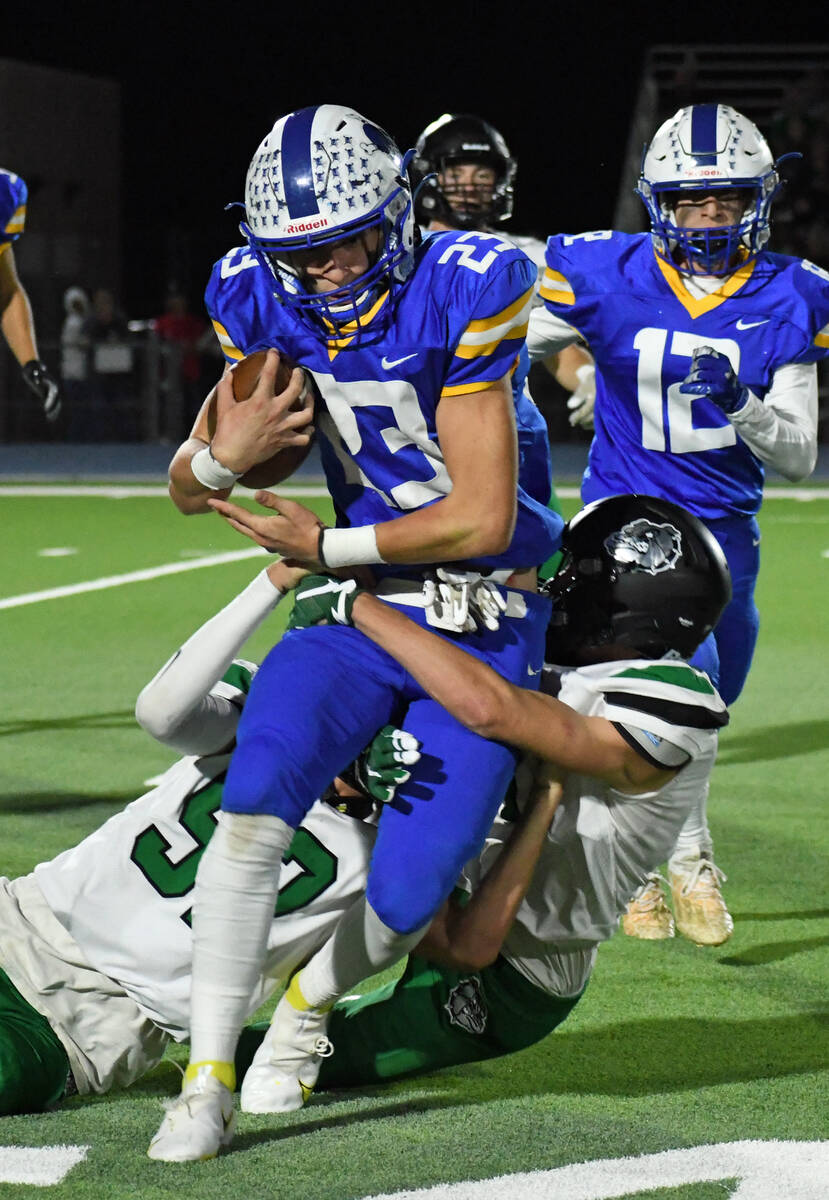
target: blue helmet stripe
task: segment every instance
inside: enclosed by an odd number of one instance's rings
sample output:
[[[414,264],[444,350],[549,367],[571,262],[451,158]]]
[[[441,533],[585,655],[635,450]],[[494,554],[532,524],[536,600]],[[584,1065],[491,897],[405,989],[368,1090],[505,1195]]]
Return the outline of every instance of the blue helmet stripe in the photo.
[[[298,111],[288,118],[283,129],[281,148],[282,173],[287,207],[291,220],[316,215],[319,209],[315,193],[311,147],[311,131],[314,118],[318,110],[315,105]]]
[[[691,152],[697,160],[697,166],[716,165],[717,144],[716,139],[718,104],[701,104],[693,106],[691,129]]]

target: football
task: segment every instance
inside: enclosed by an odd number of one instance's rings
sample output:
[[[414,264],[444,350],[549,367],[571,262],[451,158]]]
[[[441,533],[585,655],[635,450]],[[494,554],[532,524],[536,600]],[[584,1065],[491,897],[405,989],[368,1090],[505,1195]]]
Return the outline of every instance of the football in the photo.
[[[258,464],[241,477],[240,483],[254,489],[272,486],[290,475],[305,458],[310,450],[310,445],[286,447],[264,462]],[[248,400],[257,386],[267,355],[267,350],[259,350],[247,356],[234,365],[231,371],[234,398],[238,403]],[[297,364],[286,355],[280,355],[274,382],[273,394],[278,395],[289,385],[293,371]],[[305,400],[308,379],[306,375],[306,386],[292,405],[291,410],[301,409]]]
[[[255,389],[260,377],[267,355],[267,350],[259,350],[240,360],[231,370],[234,398],[238,401],[247,400]],[[279,394],[288,386],[295,363],[286,356],[280,355],[274,383],[274,395]]]

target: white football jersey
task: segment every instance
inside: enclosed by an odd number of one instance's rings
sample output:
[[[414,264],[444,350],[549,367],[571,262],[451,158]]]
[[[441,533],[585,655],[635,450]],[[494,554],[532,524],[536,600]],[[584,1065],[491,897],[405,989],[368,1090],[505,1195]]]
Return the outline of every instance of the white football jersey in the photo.
[[[518,970],[543,990],[572,995],[572,988],[562,991],[562,956],[571,951],[587,951],[613,934],[629,899],[646,875],[667,859],[694,799],[706,786],[716,756],[717,730],[727,719],[724,704],[705,676],[681,662],[643,660],[602,664],[561,671],[558,698],[583,714],[609,719],[622,735],[657,765],[681,767],[671,780],[657,791],[631,797],[587,775],[570,774],[527,893],[501,951]],[[472,888],[500,853],[512,830],[512,821],[497,820],[477,864],[466,865],[467,884]]]
[[[36,867],[33,876],[56,917],[78,945],[91,966],[115,980],[153,1022],[179,1040],[189,1034],[192,945],[190,918],[193,885],[199,858],[213,830],[229,755],[181,759],[165,773],[155,788],[125,808],[77,846]],[[343,912],[362,894],[375,834],[375,829],[318,801],[297,832],[283,863],[278,904],[270,932],[264,977],[251,1001],[249,1013],[330,935]]]

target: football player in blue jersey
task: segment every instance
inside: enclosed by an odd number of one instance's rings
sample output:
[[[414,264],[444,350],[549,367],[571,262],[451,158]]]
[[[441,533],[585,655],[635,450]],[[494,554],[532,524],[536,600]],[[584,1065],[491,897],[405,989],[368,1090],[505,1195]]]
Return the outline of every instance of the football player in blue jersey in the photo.
[[[446,114],[429,124],[418,137],[412,167],[415,180],[420,180],[415,189],[416,216],[425,234],[478,229],[493,232],[512,217],[517,163],[501,133],[492,124],[473,114]],[[560,386],[569,393],[570,424],[592,427],[592,413],[595,396],[595,369],[590,356],[581,346],[568,346],[545,361],[545,365]],[[546,422],[536,407],[527,386],[522,401],[527,410],[527,438],[538,438],[541,453],[546,453],[548,437]],[[506,231],[501,235],[522,249],[537,265],[540,281],[545,265],[545,245],[539,239]],[[555,556],[540,572],[546,578],[553,574],[559,557]],[[562,512],[554,487],[548,501],[553,510]],[[521,453],[533,453],[532,446],[520,442]],[[522,356],[525,378],[530,362]]]
[[[515,682],[538,684],[549,605],[535,590],[535,568],[557,548],[564,522],[539,499],[533,464],[518,461],[512,376],[523,343],[537,275],[526,255],[493,234],[470,232],[417,242],[405,161],[385,131],[348,108],[324,104],[281,117],[254,155],[246,183],[246,248],[232,251],[216,266],[207,291],[208,306],[230,362],[269,346],[299,363],[312,378],[319,396],[315,421],[338,527],[328,529],[305,507],[260,491],[265,516],[219,499],[257,459],[241,446],[240,427],[259,422],[256,405],[225,406],[229,381],[222,380],[213,439],[185,443],[171,467],[172,496],[190,511],[213,508],[258,543],[307,564],[337,569],[370,565],[388,603],[404,605],[421,623],[434,625]],[[260,971],[284,850],[314,798],[320,774],[332,777],[377,728],[376,715],[396,713],[407,730],[431,748],[381,822],[366,893],[281,1002],[266,1042],[262,1069],[247,1074],[241,1097],[245,1111],[282,1112],[304,1103],[298,1075],[324,1043],[328,1009],[336,998],[411,949],[451,888],[462,865],[480,847],[515,766],[515,753],[455,722],[393,659],[358,632],[321,627],[292,630],[268,655],[250,692],[225,788],[219,825],[199,868],[195,894],[191,1058],[177,1112],[152,1143],[151,1156],[166,1160],[199,1158],[215,1150],[222,1133],[191,1123],[189,1102],[207,1088],[233,1085],[233,1054],[249,996]]]
[[[541,358],[582,336],[597,362],[595,431],[582,490],[584,501],[635,490],[679,501],[706,523],[725,550],[733,578],[733,598],[715,630],[720,692],[729,705],[741,694],[760,627],[753,594],[759,566],[759,510],[767,464],[792,481],[807,477],[814,468],[817,450],[817,391],[815,362],[829,353],[829,274],[813,263],[769,252],[770,210],[781,181],[768,144],[754,124],[728,105],[699,104],[681,109],[658,129],[644,157],[638,190],[650,217],[651,233],[634,235],[605,231],[550,237],[541,294],[545,304],[533,313],[527,342],[532,358]],[[707,905],[715,906],[718,878],[703,812],[682,849],[669,863],[674,896],[686,901],[695,889]],[[643,897],[645,928],[653,895]],[[724,903],[718,922],[729,924]]]
[[[54,421],[59,414],[61,405],[58,384],[38,355],[34,323],[28,296],[18,276],[12,247],[23,231],[25,225],[27,189],[23,180],[11,172],[0,168],[0,325],[7,344],[21,367],[23,379],[41,402],[47,421]]]

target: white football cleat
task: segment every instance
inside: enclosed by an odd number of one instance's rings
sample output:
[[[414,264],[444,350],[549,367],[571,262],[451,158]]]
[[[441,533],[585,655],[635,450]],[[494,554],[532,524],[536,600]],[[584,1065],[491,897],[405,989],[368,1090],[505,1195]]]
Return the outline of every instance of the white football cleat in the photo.
[[[169,1162],[198,1161],[216,1157],[220,1150],[230,1144],[235,1130],[234,1094],[208,1069],[201,1069],[194,1079],[185,1082],[180,1095],[170,1103],[158,1131],[153,1138],[147,1152],[151,1159]]]
[[[703,852],[680,859],[672,859],[669,863],[669,877],[677,929],[684,936],[698,945],[722,945],[733,933],[733,922],[719,885],[727,878],[710,856]]]
[[[651,872],[630,900],[622,917],[622,929],[626,935],[645,940],[659,940],[673,938],[675,931],[674,919],[668,906],[663,885],[665,881],[658,872]]]
[[[250,1065],[242,1083],[240,1099],[241,1110],[246,1113],[273,1113],[294,1111],[304,1106],[309,1100],[319,1074],[322,1059],[333,1054],[333,1046],[325,1034],[330,1013],[313,1009],[297,1010],[284,995],[276,1008],[270,1026]]]

